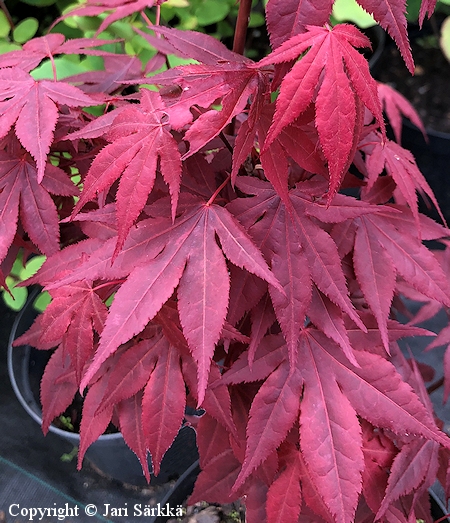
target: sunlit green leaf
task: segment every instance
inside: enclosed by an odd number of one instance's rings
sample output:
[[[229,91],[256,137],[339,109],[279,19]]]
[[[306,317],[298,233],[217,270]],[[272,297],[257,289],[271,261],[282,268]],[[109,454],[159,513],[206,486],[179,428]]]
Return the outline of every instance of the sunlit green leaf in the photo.
[[[0,38],[5,38],[9,33],[11,28],[7,18],[3,11],[0,10]]]
[[[371,15],[365,11],[357,4],[355,0],[336,0],[333,9],[333,17],[340,22],[352,22],[361,28],[366,28],[377,24]]]
[[[45,292],[41,292],[34,302],[33,305],[36,310],[40,312],[44,311],[51,301],[51,297],[48,292],[44,291]]]
[[[35,274],[40,268],[46,259],[46,257],[42,255],[38,255],[40,256],[35,256],[28,261],[25,266],[21,268],[19,275],[19,279],[23,281],[29,278]]]
[[[26,287],[16,287],[11,284],[11,282],[7,282],[11,293],[10,295],[7,291],[3,291],[3,297],[4,301],[8,307],[15,311],[20,311],[25,304],[28,296],[28,292]]]
[[[38,20],[30,17],[23,20],[17,24],[13,31],[13,38],[15,42],[20,43],[24,43],[34,37],[39,26]]]

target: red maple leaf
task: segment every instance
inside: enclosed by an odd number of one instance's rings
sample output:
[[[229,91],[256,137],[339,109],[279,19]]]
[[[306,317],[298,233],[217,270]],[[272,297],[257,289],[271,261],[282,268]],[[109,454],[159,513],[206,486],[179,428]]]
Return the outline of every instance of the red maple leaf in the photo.
[[[403,437],[406,430],[432,441],[448,445],[445,436],[437,428],[427,410],[413,391],[402,379],[391,363],[378,355],[358,351],[354,353],[359,366],[354,366],[343,357],[340,348],[318,331],[310,328],[302,331],[299,341],[299,363],[297,369],[289,371],[289,365],[272,361],[273,369],[258,391],[252,404],[247,431],[247,445],[245,459],[233,489],[239,488],[254,469],[265,460],[269,453],[281,443],[296,420],[300,421],[300,449],[309,472],[320,496],[337,522],[352,520],[362,485],[363,458],[361,430],[356,412],[376,427],[386,428]],[[242,382],[261,378],[258,372],[254,377],[247,367],[247,373],[242,376]],[[271,358],[271,352],[260,358],[257,350],[255,362]],[[299,390],[303,390],[300,413],[298,419],[299,405]]]
[[[431,200],[438,211],[444,223],[446,223],[435,196],[431,188],[423,175],[419,170],[411,152],[403,148],[397,143],[390,140],[382,140],[378,134],[375,134],[375,145],[371,147],[366,159],[366,163],[368,178],[367,189],[370,189],[374,184],[377,178],[385,168],[388,175],[390,175],[396,184],[401,194],[411,209],[416,221],[417,227],[420,232],[420,222],[416,191],[423,193]]]
[[[267,21],[272,45],[274,49],[293,36],[306,32],[308,24],[320,27],[327,23],[332,12],[333,2],[329,0],[320,0],[316,1],[308,0],[270,0],[267,7]],[[375,20],[385,29],[395,41],[400,50],[409,70],[413,74],[414,66],[406,29],[407,24],[406,17],[406,0],[357,0],[364,10],[372,14]],[[432,13],[435,5],[435,0],[424,0],[421,5],[420,16],[420,23],[422,23],[426,12]]]
[[[20,50],[11,51],[0,55],[0,67],[18,67],[23,70],[28,72],[35,68],[46,58],[53,60],[54,55],[63,54],[82,54],[100,56],[108,56],[113,54],[103,50],[91,49],[95,47],[116,42],[118,40],[104,40],[92,38],[78,38],[65,41],[67,37],[58,33],[53,33],[40,37],[34,38],[25,43]]]
[[[166,0],[88,0],[85,4],[76,7],[59,18],[52,24],[54,25],[70,16],[96,16],[105,13],[105,11],[112,11],[102,22],[97,30],[97,35],[103,31],[114,22],[130,15],[134,13],[143,11],[147,8],[151,8],[155,5],[159,5]]]
[[[117,196],[117,213],[119,228],[116,251],[120,250],[131,227],[140,214],[155,183],[158,160],[162,175],[169,186],[172,200],[172,218],[175,215],[180,187],[181,159],[177,144],[164,122],[164,106],[158,94],[144,89],[140,106],[134,105],[120,111],[112,123],[107,135],[111,144],[107,145],[95,158],[84,181],[82,194],[74,210],[75,214],[98,193],[110,187],[117,178],[121,178]]]
[[[64,79],[72,83],[81,83],[80,88],[87,93],[106,93],[110,94],[133,81],[137,81],[142,79],[142,65],[139,59],[135,56],[123,55],[104,56],[104,70],[96,70],[78,74]]]
[[[275,312],[288,345],[292,361],[294,361],[298,336],[303,326],[311,301],[313,284],[344,312],[350,316],[361,329],[365,328],[349,299],[345,279],[336,245],[327,232],[318,224],[316,219],[332,222],[346,221],[346,217],[375,212],[378,208],[368,206],[339,194],[327,210],[325,202],[312,201],[311,194],[323,193],[324,183],[305,182],[289,192],[284,203],[269,183],[254,179],[238,179],[237,186],[247,194],[255,194],[253,198],[237,199],[228,205],[228,209],[242,222],[252,235],[260,249],[272,263],[272,270],[284,289],[284,295],[275,289],[269,288]],[[321,249],[314,248],[320,237]],[[350,356],[347,343],[344,348]],[[335,312],[330,314],[336,316]]]
[[[191,156],[218,135],[235,116],[246,109],[250,97],[257,101],[267,92],[268,80],[266,74],[254,67],[254,62],[243,56],[230,51],[222,44],[210,36],[192,32],[187,38],[186,32],[155,27],[155,31],[164,35],[177,53],[182,56],[187,56],[190,50],[189,57],[197,60],[202,63],[177,67],[152,77],[152,82],[158,85],[167,86],[167,90],[162,89],[161,94],[166,104],[170,122],[173,128],[180,129],[194,120],[191,108],[196,106],[210,110],[204,111],[196,110],[198,116],[185,134],[185,139],[190,142],[190,147],[184,158]],[[253,126],[257,120],[262,109],[262,103],[253,103],[249,110],[249,119]],[[211,105],[219,101],[222,106],[220,111],[212,109]],[[155,46],[161,45],[154,39]]]
[[[404,96],[387,84],[378,83],[378,93],[384,110],[395,134],[395,138],[398,144],[401,144],[401,132],[403,124],[402,120],[402,116],[407,118],[417,127],[421,130],[425,139],[427,139],[425,129],[419,115],[412,105]]]
[[[70,107],[80,107],[96,105],[100,102],[94,100],[85,94],[79,89],[64,82],[57,82],[46,80],[37,81],[19,67],[0,69],[0,138],[5,137],[11,127],[15,122],[15,132],[22,145],[32,155],[36,162],[38,175],[37,180],[39,184],[44,176],[45,166],[53,139],[55,126],[59,117],[59,105],[66,105]]]
[[[339,187],[343,177],[353,158],[355,148],[354,137],[359,135],[359,127],[361,118],[359,99],[372,113],[383,130],[384,124],[375,81],[371,77],[366,60],[356,51],[354,47],[368,47],[368,41],[365,36],[352,26],[341,24],[332,29],[313,26],[308,26],[308,32],[293,37],[257,64],[259,68],[274,63],[288,62],[308,51],[292,68],[282,81],[279,95],[277,99],[275,116],[262,150],[265,151],[276,137],[314,102],[315,106],[315,121],[322,150],[327,161],[330,175],[330,190],[328,198],[329,203]]]
[[[47,274],[61,271],[61,282],[84,280],[88,271],[92,279],[129,276],[117,292],[109,314],[93,364],[84,377],[82,387],[86,386],[103,361],[121,345],[140,332],[158,312],[177,286],[178,300],[177,304],[183,331],[198,367],[198,399],[200,404],[203,400],[215,343],[219,340],[226,316],[229,292],[229,277],[224,255],[235,265],[243,267],[268,282],[282,293],[282,289],[268,267],[261,254],[239,224],[228,211],[216,205],[206,205],[193,199],[184,214],[176,219],[174,223],[169,219],[151,219],[138,223],[112,266],[110,262],[116,240],[113,236],[106,243],[94,238],[64,251],[61,257],[50,258],[35,280],[43,283]],[[67,271],[67,256],[73,257],[75,263],[72,271]],[[216,234],[220,241],[221,248],[217,245]],[[197,292],[192,293],[192,284]]]
[[[38,175],[35,164],[26,152],[18,147],[19,153],[14,156],[3,151],[0,152],[0,260],[4,260],[17,232],[19,215],[20,222],[32,241],[43,254],[50,255],[56,253],[59,249],[59,220],[57,208],[50,194],[70,196],[78,195],[78,190],[68,177],[64,171],[50,164],[46,165],[45,175],[40,185],[38,181]]]
[[[39,322],[39,338],[35,341],[36,345],[46,347],[59,345],[70,355],[71,367],[74,371],[76,381],[79,385],[85,365],[92,357],[94,353],[94,331],[100,335],[107,315],[107,308],[90,283],[80,282],[52,292],[52,300],[46,309]]]

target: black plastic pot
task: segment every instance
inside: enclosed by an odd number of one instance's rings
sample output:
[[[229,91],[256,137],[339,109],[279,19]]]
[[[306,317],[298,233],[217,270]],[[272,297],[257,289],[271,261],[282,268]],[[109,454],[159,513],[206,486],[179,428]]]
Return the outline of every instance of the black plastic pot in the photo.
[[[429,489],[430,500],[431,508],[431,514],[433,521],[440,520],[449,513],[442,498],[444,495],[441,487],[434,486]],[[447,519],[441,521],[450,522],[450,518],[445,518]]]
[[[370,40],[372,44],[372,51],[368,58],[369,65],[372,75],[375,74],[379,66],[381,58],[385,48],[386,40],[386,33],[379,25],[375,25],[363,30],[363,31]]]
[[[32,304],[39,290],[32,292],[26,305],[18,315],[11,329],[8,350],[8,370],[12,386],[19,401],[30,416],[41,425],[42,419],[41,406],[39,402],[39,385],[48,357],[47,351],[39,351],[28,345],[17,347],[12,346],[13,341],[30,327],[37,314],[33,308]],[[108,477],[129,485],[143,486],[147,484],[138,459],[125,443],[121,432],[103,435],[89,447],[86,453],[86,458],[92,463],[95,468]],[[186,426],[181,428],[178,435],[162,461],[160,473],[157,477],[151,476],[151,484],[159,485],[178,478],[194,463],[198,460],[195,432],[192,428]],[[79,434],[66,431],[52,425],[49,430],[68,441],[78,447],[80,439]],[[151,459],[149,456],[149,470],[152,471]]]

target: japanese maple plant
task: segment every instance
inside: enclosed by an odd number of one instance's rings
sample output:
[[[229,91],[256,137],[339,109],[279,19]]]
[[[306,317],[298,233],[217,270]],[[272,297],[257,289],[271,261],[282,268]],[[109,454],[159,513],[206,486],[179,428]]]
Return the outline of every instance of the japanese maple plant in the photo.
[[[420,123],[408,103],[388,87],[376,84],[362,51],[371,43],[354,25],[330,25],[332,0],[268,0],[265,14],[272,50],[257,63],[244,55],[251,0],[241,0],[232,50],[209,35],[166,27],[160,21],[161,0],[120,2],[88,0],[77,12],[86,16],[108,11],[100,31],[119,18],[140,11],[152,30],[139,33],[158,51],[146,65],[133,56],[105,51],[99,38],[66,39],[52,32],[0,56],[0,255],[3,285],[18,252],[46,254],[47,261],[29,283],[42,285],[53,301],[18,342],[53,351],[41,383],[44,433],[80,389],[84,397],[79,465],[88,446],[113,422],[141,462],[148,479],[147,453],[152,455],[154,474],[185,420],[185,405],[203,408],[195,425],[202,469],[190,500],[222,503],[244,498],[247,522],[398,522],[431,521],[428,490],[437,477],[449,493],[449,441],[435,417],[418,365],[405,359],[397,342],[402,337],[433,334],[412,324],[402,325],[395,316],[405,295],[429,303],[427,310],[450,306],[450,293],[445,254],[437,257],[422,241],[446,239],[449,230],[419,212],[417,193],[438,204],[411,153],[386,136],[384,109],[399,140],[402,113]],[[359,0],[395,40],[411,73],[414,68],[407,37],[404,0]],[[59,80],[53,57],[64,54],[103,56],[104,69]],[[52,62],[54,78],[36,81],[30,73],[44,60]],[[434,10],[433,0],[422,0],[421,21]],[[168,54],[191,60],[184,65],[169,68]]]

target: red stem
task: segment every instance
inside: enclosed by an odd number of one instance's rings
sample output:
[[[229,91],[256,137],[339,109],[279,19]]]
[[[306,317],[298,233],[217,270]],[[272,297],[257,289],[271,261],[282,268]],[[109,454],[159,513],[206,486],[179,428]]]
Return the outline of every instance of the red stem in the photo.
[[[247,32],[252,4],[252,0],[240,0],[238,15],[235,28],[233,47],[234,52],[242,55],[244,54]],[[235,118],[228,125],[225,130],[225,134],[233,135],[235,131]]]
[[[231,175],[228,175],[227,177],[217,189],[211,197],[206,204],[207,207],[211,206],[215,199],[223,188],[227,185],[231,178]]]
[[[233,46],[233,51],[239,54],[243,55],[245,47],[247,30],[249,22],[252,3],[252,0],[240,0],[238,15],[236,23]]]

